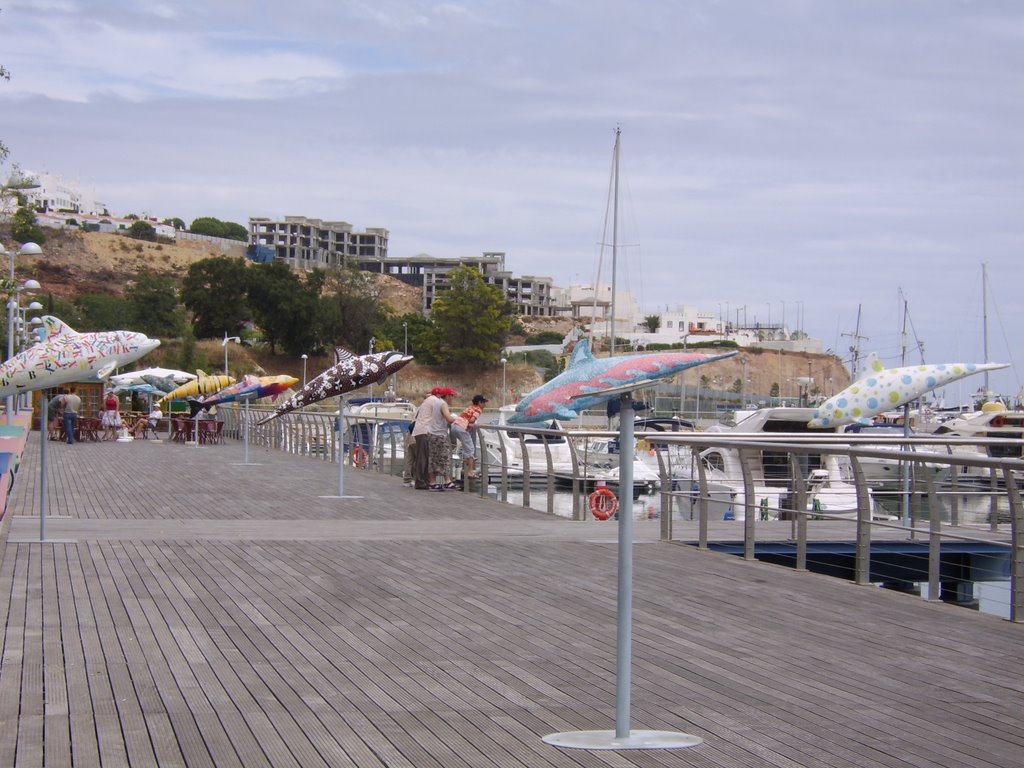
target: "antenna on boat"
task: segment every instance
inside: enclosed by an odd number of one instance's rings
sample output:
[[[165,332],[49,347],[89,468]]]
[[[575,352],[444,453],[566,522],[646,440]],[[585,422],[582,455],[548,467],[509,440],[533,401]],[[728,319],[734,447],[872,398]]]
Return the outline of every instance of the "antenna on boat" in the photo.
[[[859,373],[860,347],[861,340],[868,340],[868,337],[862,336],[860,334],[861,317],[862,305],[858,305],[857,319],[855,330],[852,334],[846,333],[841,335],[851,337],[851,345],[848,350],[852,353],[851,368],[851,379],[856,380]]]

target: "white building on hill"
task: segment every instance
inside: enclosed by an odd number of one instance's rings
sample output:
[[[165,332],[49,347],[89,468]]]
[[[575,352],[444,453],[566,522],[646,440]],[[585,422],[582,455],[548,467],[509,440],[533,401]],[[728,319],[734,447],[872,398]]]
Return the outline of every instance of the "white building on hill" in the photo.
[[[65,180],[62,176],[45,171],[41,172],[24,171],[23,176],[36,183],[36,187],[24,190],[30,206],[46,213],[60,213],[101,216],[107,213],[106,206],[98,200],[95,187],[76,181]]]

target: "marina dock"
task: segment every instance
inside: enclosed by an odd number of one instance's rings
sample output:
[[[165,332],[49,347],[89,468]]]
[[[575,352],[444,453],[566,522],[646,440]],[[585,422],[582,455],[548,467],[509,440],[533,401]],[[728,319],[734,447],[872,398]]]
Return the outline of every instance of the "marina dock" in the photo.
[[[0,529],[0,607],[5,618],[0,676],[0,766],[330,766],[446,768],[493,766],[875,768],[1019,768],[1024,762],[1024,626],[955,606],[659,539],[659,520],[635,521],[631,727],[684,732],[704,739],[698,747],[674,750],[574,750],[549,746],[541,737],[556,732],[615,728],[617,526],[612,522],[577,522],[464,493],[415,491],[393,476],[346,468],[341,499],[336,464],[250,446],[247,464],[240,443],[195,446],[164,442],[48,444],[46,538],[40,542],[40,440],[30,435]],[[685,539],[685,523],[675,523],[675,538]]]

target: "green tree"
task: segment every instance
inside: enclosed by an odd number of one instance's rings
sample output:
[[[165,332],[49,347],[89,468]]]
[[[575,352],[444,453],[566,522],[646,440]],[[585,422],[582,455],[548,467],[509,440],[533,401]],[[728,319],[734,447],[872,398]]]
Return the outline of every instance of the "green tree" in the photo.
[[[165,338],[176,338],[181,335],[184,324],[184,312],[178,297],[178,292],[173,278],[144,271],[137,274],[135,281],[126,289],[126,299],[129,305],[132,330],[143,332],[152,337]]]
[[[173,218],[165,219],[161,222],[166,225],[171,226],[176,230],[182,230],[186,229],[185,222],[181,218],[175,217]]]
[[[242,225],[232,222],[225,222],[213,217],[199,217],[193,221],[189,228],[192,233],[244,241],[248,240],[248,230]]]
[[[542,345],[559,344],[563,341],[564,335],[555,331],[544,331],[525,337],[525,344],[536,345]]]
[[[315,338],[324,351],[330,352],[337,346],[346,347],[359,355],[368,351],[370,338],[376,337],[375,330],[384,325],[387,317],[385,309],[380,303],[379,296],[370,277],[353,266],[349,266],[338,272],[325,276],[323,291],[318,299],[315,317]]]
[[[418,313],[407,313],[402,315],[391,315],[386,318],[383,325],[376,334],[378,338],[385,336],[390,339],[395,350],[412,354],[420,362],[431,364],[424,356],[429,354],[422,349],[422,339],[431,337],[433,332],[432,324],[429,319]]]
[[[192,316],[192,328],[195,338],[221,338],[225,332],[232,336],[251,315],[246,296],[246,260],[239,257],[218,256],[192,263],[183,279],[181,296],[182,302]]]
[[[287,354],[298,355],[315,345],[314,324],[310,321],[316,310],[316,296],[309,291],[297,274],[281,261],[264,264],[254,264],[247,271],[247,297],[253,320],[259,325],[274,352],[279,344]]]
[[[657,333],[657,332],[661,326],[661,319],[660,315],[649,315],[644,318],[642,324],[650,334]]]
[[[31,242],[42,244],[46,239],[40,227],[36,223],[35,213],[27,206],[17,208],[11,219],[11,236],[20,243]]]
[[[505,298],[499,287],[486,284],[480,272],[475,268],[463,265],[448,272],[451,287],[434,300],[431,311],[440,361],[445,364],[455,364],[491,367],[498,365],[502,351],[510,334],[515,317],[513,307]]]
[[[146,221],[137,220],[132,223],[128,230],[128,236],[136,239],[148,241],[156,241],[157,237],[155,228]]]
[[[129,305],[125,299],[107,294],[83,294],[74,299],[74,304],[77,310],[76,330],[83,331],[94,331],[125,330],[130,329],[131,314]]]

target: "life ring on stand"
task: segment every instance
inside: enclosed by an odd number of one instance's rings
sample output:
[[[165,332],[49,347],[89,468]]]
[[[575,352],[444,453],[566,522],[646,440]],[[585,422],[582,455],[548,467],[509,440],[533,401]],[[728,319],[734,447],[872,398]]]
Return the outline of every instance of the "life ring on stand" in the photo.
[[[351,456],[353,466],[362,468],[366,467],[368,460],[368,455],[366,450],[359,445],[355,445],[352,450]]]
[[[595,489],[590,495],[588,499],[588,505],[591,512],[597,520],[605,521],[611,518],[616,512],[618,508],[618,501],[616,495],[606,487],[602,486]]]

